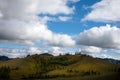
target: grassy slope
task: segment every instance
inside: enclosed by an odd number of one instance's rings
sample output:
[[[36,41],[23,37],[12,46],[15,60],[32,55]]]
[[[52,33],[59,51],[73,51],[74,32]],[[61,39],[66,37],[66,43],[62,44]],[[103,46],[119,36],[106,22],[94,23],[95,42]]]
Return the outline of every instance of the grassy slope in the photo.
[[[120,66],[120,65],[118,65],[106,62],[102,60],[93,58],[89,56],[80,55],[76,55],[60,56],[52,57],[54,56],[48,56],[35,55],[25,58],[21,59],[17,59],[1,62],[0,61],[0,66],[9,66],[11,68],[11,72],[10,75],[11,79],[19,79],[25,76],[26,77],[27,77],[32,74],[35,74],[37,72],[42,71],[42,76],[46,76],[53,77],[52,80],[56,79],[63,80],[65,79],[70,80],[76,79],[77,80],[81,79],[82,80],[92,80],[97,78],[101,78],[103,80],[102,78],[108,79],[109,78],[112,80],[110,77],[114,77],[118,76],[118,72],[117,74],[116,71]],[[100,79],[96,79],[98,80]]]

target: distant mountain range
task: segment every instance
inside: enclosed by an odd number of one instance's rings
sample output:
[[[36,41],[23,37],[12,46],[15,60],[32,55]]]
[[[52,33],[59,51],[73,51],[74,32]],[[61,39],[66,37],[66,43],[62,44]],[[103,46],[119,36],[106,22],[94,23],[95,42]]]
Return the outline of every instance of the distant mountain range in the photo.
[[[11,59],[6,56],[0,56],[0,61],[4,61],[9,60]]]
[[[109,58],[103,58],[105,59],[101,59],[107,61],[111,63],[118,64],[120,64],[120,60],[117,60]]]

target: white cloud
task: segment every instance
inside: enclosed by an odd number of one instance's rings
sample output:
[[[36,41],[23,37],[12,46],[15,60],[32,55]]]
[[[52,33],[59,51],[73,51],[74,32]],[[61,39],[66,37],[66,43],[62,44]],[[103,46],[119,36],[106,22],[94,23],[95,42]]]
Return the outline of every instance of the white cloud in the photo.
[[[105,59],[103,58],[109,58],[113,59],[120,60],[120,56],[116,56],[107,54],[103,53],[105,54],[95,54],[91,56],[101,58]]]
[[[45,49],[37,47],[31,47],[22,49],[10,48],[0,48],[0,55],[1,55],[7,56],[11,58],[21,57],[20,58],[28,56],[26,55],[40,54],[47,52],[50,54],[51,54],[55,56],[59,55],[61,52],[61,54],[65,54],[66,52],[63,48],[57,47],[53,47],[46,49],[48,48]]]
[[[70,2],[73,3],[79,1],[79,0],[76,1],[72,0],[34,0],[36,1],[32,0],[10,0],[12,1],[6,0],[0,0],[0,11],[3,15],[3,18],[7,19],[10,18],[28,19],[32,19],[36,18],[37,14],[48,14],[52,15],[59,14],[69,14],[73,13],[74,7],[73,9],[74,5],[73,7],[69,7],[67,4]]]
[[[9,56],[7,57],[13,58],[20,57],[24,57],[28,54],[25,52],[28,52],[24,49],[17,49],[5,48],[0,48],[0,55]]]
[[[83,46],[81,47],[80,48],[82,53],[85,54],[91,54],[104,52],[105,51],[101,48],[92,46]]]
[[[114,21],[120,21],[120,0],[100,0],[102,1],[98,2],[91,7],[92,9],[92,11],[86,16],[85,17],[83,20],[83,21],[86,20],[98,21],[102,22],[111,21],[109,22]]]
[[[109,49],[120,48],[120,37],[119,32],[120,34],[120,28],[118,28],[115,26],[111,27],[113,26],[107,25],[106,26],[94,27],[89,30],[85,30],[85,31],[79,34],[79,39],[77,40],[77,44],[82,45],[89,46],[93,46]]]
[[[69,35],[62,34],[58,34],[54,33],[48,29],[45,25],[41,24],[38,23],[40,22],[26,22],[13,20],[11,21],[4,21],[0,23],[1,26],[5,26],[4,27],[0,27],[0,41],[3,42],[8,42],[6,41],[18,44],[21,44],[32,45],[37,42],[41,40],[44,40],[48,42],[49,44],[57,46],[73,46],[75,43]]]
[[[31,55],[32,54],[41,54],[43,52],[40,48],[36,47],[31,47],[27,49],[27,53]]]
[[[6,21],[2,20],[1,19],[0,24],[2,27],[0,27],[0,41],[4,41],[6,40],[8,41],[23,44],[21,43],[25,44],[24,43],[32,45],[34,44],[34,42],[41,40],[39,39],[43,39],[46,38],[42,35],[44,34],[48,35],[47,34],[46,32],[50,32],[49,31],[45,25],[40,24],[37,22],[26,22],[15,20],[10,20]]]
[[[68,47],[73,47],[75,45],[75,41],[72,40],[70,36],[63,34],[65,35],[57,34],[52,34],[54,35],[50,38],[51,39],[47,41],[49,42],[45,43],[51,45],[55,46]]]
[[[67,52],[65,50],[59,47],[53,47],[49,49],[48,52],[48,53],[52,54],[56,56],[60,54],[65,54]]]
[[[71,19],[71,17],[61,16],[57,17],[60,19],[58,20],[65,22],[63,21],[67,21]]]
[[[43,16],[39,16],[39,21],[41,24],[45,24],[49,21],[57,21],[57,18],[46,16],[41,17]]]
[[[58,14],[62,13],[67,14],[73,13],[73,9],[75,9],[73,7],[71,8],[67,6],[67,2],[68,4],[69,0],[48,0],[50,1],[46,0],[42,0],[42,1],[39,0],[39,6],[40,5],[38,10],[39,10],[40,13],[44,14],[48,13],[46,14],[50,14],[55,15],[53,14]]]
[[[47,16],[39,16],[37,15],[44,14],[48,14],[53,16],[59,14],[68,15],[73,13],[74,11],[73,7],[69,7],[67,4],[70,2],[73,3],[77,1],[73,0],[49,0],[51,1],[45,0],[10,0],[12,1],[6,0],[0,0],[0,16],[1,14],[0,23],[0,42],[6,42],[18,44],[34,45],[37,42],[43,40],[47,42],[48,44],[58,46],[65,46],[70,47],[68,46],[73,46],[75,42],[72,39],[69,35],[63,34],[54,33],[50,30],[48,29],[46,24],[44,24],[48,21],[53,21],[55,20]]]
[[[9,48],[0,48],[0,55],[2,55],[7,56],[11,58],[22,57],[26,57],[27,55],[40,54],[43,52],[40,48],[36,47],[31,47],[29,48],[25,49],[27,48],[23,49]]]
[[[0,18],[4,17],[3,16],[1,12],[0,13]]]
[[[12,1],[6,0],[0,0],[0,10],[3,15],[3,19],[12,19],[10,18],[15,19],[22,19],[27,20],[36,18],[35,19],[37,18],[36,15],[37,13],[38,15],[37,6],[38,0],[34,1],[35,0],[10,0]]]
[[[120,55],[120,48],[115,48],[117,49],[113,49],[109,50],[113,53],[116,53]]]

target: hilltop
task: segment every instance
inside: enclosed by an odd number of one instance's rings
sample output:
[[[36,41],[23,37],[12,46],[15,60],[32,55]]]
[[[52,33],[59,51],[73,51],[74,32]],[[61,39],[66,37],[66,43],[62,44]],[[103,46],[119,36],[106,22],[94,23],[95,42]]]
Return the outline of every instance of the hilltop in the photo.
[[[94,58],[90,56],[78,54],[74,55],[66,55],[54,56],[46,54],[39,55],[35,54],[37,55],[28,56],[24,58],[8,60],[9,61],[0,61],[0,65],[2,72],[0,71],[0,76],[1,78],[5,78],[15,80],[23,79],[34,80],[34,79],[41,80],[41,79],[46,80],[74,80],[72,79],[81,80],[120,80],[120,65],[118,64],[111,63],[97,58]],[[7,76],[4,76],[5,75]]]

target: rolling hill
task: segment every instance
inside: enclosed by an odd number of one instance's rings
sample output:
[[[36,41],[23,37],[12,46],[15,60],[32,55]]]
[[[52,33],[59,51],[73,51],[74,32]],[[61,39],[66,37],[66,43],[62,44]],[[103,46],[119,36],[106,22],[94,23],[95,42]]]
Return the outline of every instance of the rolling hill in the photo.
[[[72,79],[81,80],[120,80],[120,65],[118,64],[111,63],[97,58],[94,58],[90,56],[78,54],[76,55],[63,55],[59,56],[45,55],[39,55],[35,54],[37,55],[27,56],[26,58],[14,59],[6,61],[0,61],[0,78],[3,79],[20,80],[20,79],[25,80],[23,79],[34,80],[74,80]]]

